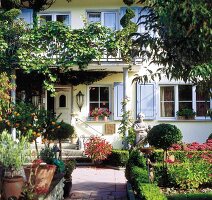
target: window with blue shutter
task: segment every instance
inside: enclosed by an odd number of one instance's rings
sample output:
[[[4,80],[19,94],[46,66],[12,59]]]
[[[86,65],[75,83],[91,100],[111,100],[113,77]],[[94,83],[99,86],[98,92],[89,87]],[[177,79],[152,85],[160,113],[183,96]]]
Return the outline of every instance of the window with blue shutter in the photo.
[[[123,93],[123,83],[117,82],[115,82],[114,85],[114,120],[121,120],[122,118],[122,113],[123,115],[122,109]]]
[[[33,22],[33,10],[31,9],[21,9],[21,14],[17,17],[24,20],[27,24],[31,24],[32,26]]]
[[[155,117],[155,84],[141,84],[137,83],[136,93],[137,101],[136,115],[137,115],[142,112],[143,113],[145,114],[145,119],[154,119]]]

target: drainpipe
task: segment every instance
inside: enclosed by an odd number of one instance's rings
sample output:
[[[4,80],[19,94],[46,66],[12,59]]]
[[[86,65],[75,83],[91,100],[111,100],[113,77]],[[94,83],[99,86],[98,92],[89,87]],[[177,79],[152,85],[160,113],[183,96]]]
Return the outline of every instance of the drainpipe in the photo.
[[[129,67],[124,67],[123,70],[123,93],[124,99],[127,99],[127,85],[128,75],[128,71]],[[127,104],[124,104],[123,108],[123,112],[127,112]],[[126,138],[127,136],[128,138],[128,130],[126,129],[124,134]],[[125,141],[124,146],[125,149],[129,148],[128,147],[128,145]],[[129,119],[124,119],[127,120]]]
[[[14,104],[16,103],[16,90],[14,87],[11,91],[11,103]],[[15,81],[16,72],[14,68],[12,71],[12,76],[11,83],[14,85],[16,85],[16,79]],[[16,140],[16,128],[12,127],[11,129],[11,133],[14,140]]]

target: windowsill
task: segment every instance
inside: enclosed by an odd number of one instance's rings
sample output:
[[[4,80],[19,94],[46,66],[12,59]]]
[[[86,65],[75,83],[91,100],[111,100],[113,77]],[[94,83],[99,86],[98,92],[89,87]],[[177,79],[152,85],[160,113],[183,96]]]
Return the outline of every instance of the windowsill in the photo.
[[[177,119],[159,119],[156,121],[163,122],[212,122],[212,120],[208,119],[198,119],[186,120],[187,119],[183,120],[179,119],[181,120]]]

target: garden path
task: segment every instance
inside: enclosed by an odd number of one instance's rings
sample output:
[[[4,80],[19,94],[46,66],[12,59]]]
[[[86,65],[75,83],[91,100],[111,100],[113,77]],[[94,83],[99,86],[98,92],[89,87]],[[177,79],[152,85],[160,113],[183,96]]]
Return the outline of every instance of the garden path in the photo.
[[[127,200],[126,183],[126,179],[124,174],[124,170],[118,170],[106,168],[86,167],[77,167],[74,171],[72,175],[72,184],[73,182],[72,189],[70,195],[66,200],[85,200],[83,199],[90,200]]]

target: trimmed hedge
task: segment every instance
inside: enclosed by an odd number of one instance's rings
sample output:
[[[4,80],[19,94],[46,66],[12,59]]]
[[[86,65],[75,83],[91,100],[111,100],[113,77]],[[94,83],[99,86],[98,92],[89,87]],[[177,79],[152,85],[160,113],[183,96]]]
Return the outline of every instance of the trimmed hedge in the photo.
[[[211,200],[212,198],[212,193],[199,193],[197,194],[178,194],[166,197],[169,199],[167,200]]]
[[[147,170],[136,166],[133,166],[131,170],[131,183],[133,187],[134,187],[137,192],[140,184],[141,183],[149,183],[148,174]]]
[[[161,192],[158,186],[153,184],[147,183],[140,183],[138,193],[139,191],[139,194],[142,200],[167,200],[167,197],[162,193]]]
[[[112,150],[112,153],[108,156],[106,160],[103,161],[103,165],[104,164],[115,166],[122,166],[122,167],[126,166],[127,163],[129,158],[129,151],[127,150]]]

